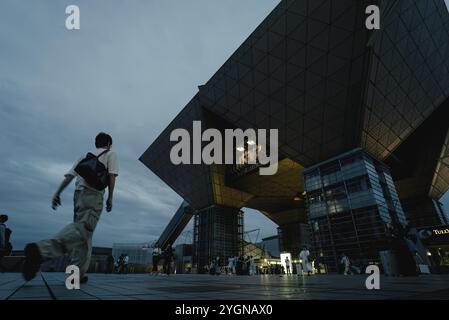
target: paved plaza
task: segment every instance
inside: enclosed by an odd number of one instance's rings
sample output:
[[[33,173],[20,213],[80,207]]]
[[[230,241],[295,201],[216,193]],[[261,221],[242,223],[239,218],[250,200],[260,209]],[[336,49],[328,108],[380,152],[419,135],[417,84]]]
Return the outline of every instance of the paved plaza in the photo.
[[[258,300],[301,299],[307,300],[314,299],[323,300],[346,299],[449,299],[449,275],[429,275],[417,277],[397,278],[381,277],[381,290],[367,290],[365,286],[365,276],[319,275],[307,277],[266,275],[262,276],[232,276],[188,275],[154,276],[146,274],[129,274],[125,275],[111,274],[89,274],[89,282],[81,286],[81,290],[67,290],[65,286],[65,273],[41,273],[32,281],[24,283],[19,273],[0,273],[0,299],[7,300],[126,300],[231,300],[254,299]]]

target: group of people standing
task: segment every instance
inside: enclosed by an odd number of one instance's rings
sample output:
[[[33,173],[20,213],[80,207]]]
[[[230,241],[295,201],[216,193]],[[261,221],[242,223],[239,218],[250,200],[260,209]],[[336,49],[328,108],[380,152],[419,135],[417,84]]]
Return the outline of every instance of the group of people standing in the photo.
[[[299,260],[299,264],[297,266],[297,273],[298,275],[302,275],[307,272],[307,275],[311,275],[313,272],[312,260],[310,260],[310,251],[306,248],[308,247],[303,247],[303,249],[299,252],[298,256]],[[284,260],[285,267],[284,271],[286,275],[291,275],[293,270],[292,262],[289,257],[290,256],[286,256]]]
[[[254,257],[252,256],[247,256],[246,259],[242,256],[236,256],[234,257],[230,257],[228,260],[228,264],[226,268],[226,274],[231,275],[255,275],[258,273],[257,270]]]
[[[120,255],[115,265],[115,269],[117,273],[122,274],[124,274],[128,273],[129,269],[129,257],[127,253],[125,253]]]

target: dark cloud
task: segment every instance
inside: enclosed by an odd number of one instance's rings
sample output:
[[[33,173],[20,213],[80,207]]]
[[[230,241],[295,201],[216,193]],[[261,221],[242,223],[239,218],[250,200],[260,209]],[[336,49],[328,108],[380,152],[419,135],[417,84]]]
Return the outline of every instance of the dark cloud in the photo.
[[[72,219],[72,185],[63,195],[63,206],[55,212],[50,209],[50,199],[60,181],[73,162],[93,146],[93,138],[100,130],[111,133],[120,162],[120,174],[117,184],[114,211],[110,214],[104,212],[94,239],[94,245],[110,246],[115,242],[145,242],[157,238],[181,202],[181,198],[137,160],[141,154],[197,91],[197,86],[207,81],[214,73],[278,2],[274,0],[182,1],[177,0],[105,1],[69,1],[81,8],[81,30],[72,32],[64,29],[66,3],[49,0],[30,1],[1,0],[0,8],[0,211],[10,215],[9,225],[13,230],[13,244],[17,249],[27,242],[51,236]],[[262,235],[272,235],[276,227],[261,215],[250,212],[247,217],[247,229],[262,228]]]

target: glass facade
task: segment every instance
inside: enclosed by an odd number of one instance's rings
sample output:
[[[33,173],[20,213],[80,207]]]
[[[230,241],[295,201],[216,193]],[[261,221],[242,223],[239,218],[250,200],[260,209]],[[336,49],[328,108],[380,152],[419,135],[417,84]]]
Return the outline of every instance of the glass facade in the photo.
[[[149,248],[147,243],[114,243],[112,250],[112,256],[114,257],[114,261],[118,261],[120,255],[124,254],[129,256],[129,264],[142,265],[147,265],[151,263],[152,259],[152,248]]]
[[[384,164],[375,160],[362,149],[357,149],[336,157],[304,170],[304,178],[307,206],[307,213],[309,220],[312,244],[314,255],[326,264],[329,271],[335,271],[340,255],[344,253],[354,260],[358,260],[362,263],[378,260],[378,246],[385,234],[387,227],[394,227],[400,224],[405,226],[406,220],[394,184],[388,169]]]
[[[277,229],[278,233],[279,243],[279,250],[282,252],[288,252],[296,257],[304,246],[310,247],[310,229],[308,224],[298,223],[289,223],[281,226]]]
[[[196,213],[194,217],[194,242],[193,246],[194,256],[194,265],[196,265],[200,273],[204,272],[204,267],[209,265],[211,261],[219,257],[220,259],[220,264],[227,265],[228,258],[243,254],[243,213],[240,209],[218,206],[211,206]]]

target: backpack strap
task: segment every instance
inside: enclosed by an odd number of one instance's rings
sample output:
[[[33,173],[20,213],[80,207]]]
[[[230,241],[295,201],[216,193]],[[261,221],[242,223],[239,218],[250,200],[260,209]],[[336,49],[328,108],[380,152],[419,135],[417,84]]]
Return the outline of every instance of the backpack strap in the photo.
[[[109,151],[111,150],[109,149],[106,150],[102,152],[97,156],[96,157],[97,159]]]

